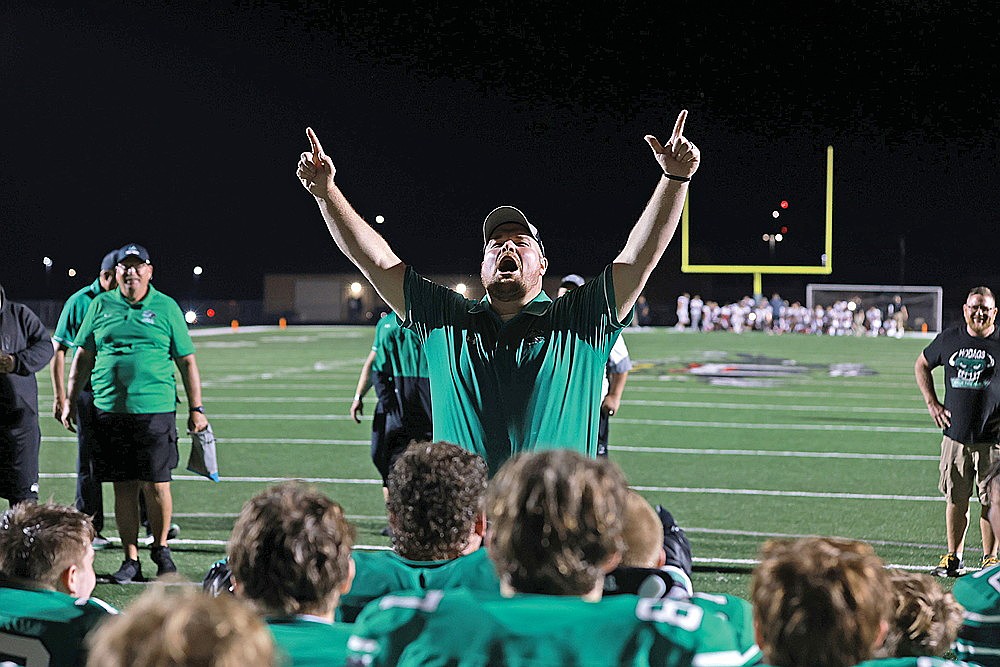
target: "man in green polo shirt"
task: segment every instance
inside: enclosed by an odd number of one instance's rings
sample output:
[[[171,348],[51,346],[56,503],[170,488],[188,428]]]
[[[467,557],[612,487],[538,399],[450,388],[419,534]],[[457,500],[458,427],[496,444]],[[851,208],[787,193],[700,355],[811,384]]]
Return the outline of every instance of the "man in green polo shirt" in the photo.
[[[74,340],[91,302],[98,295],[116,287],[115,272],[117,248],[105,255],[101,262],[99,275],[94,282],[72,294],[65,302],[52,338],[54,354],[50,367],[54,398],[53,415],[60,422],[67,397],[65,376],[66,354],[70,349],[75,347]],[[97,534],[94,540],[95,549],[106,548],[110,542],[101,535],[104,528],[103,497],[101,482],[96,477],[93,456],[94,444],[93,423],[94,413],[92,388],[88,385],[82,388],[78,399],[76,431],[78,444],[76,494],[75,507],[90,516]]]
[[[480,274],[487,294],[481,302],[471,301],[418,275],[399,259],[384,239],[356,213],[334,181],[335,168],[312,129],[307,129],[311,150],[301,155],[296,174],[305,188],[313,195],[338,247],[364,274],[389,305],[424,341],[431,382],[435,439],[452,441],[484,457],[492,474],[516,451],[567,447],[594,456],[596,447],[602,378],[611,347],[630,318],[632,307],[678,226],[690,179],[699,166],[700,151],[682,135],[687,112],[682,111],[665,146],[650,134],[645,137],[659,165],[661,178],[621,252],[597,278],[553,303],[541,289],[548,264],[537,228],[514,206],[498,206],[484,221],[484,254]]]
[[[176,418],[177,389],[173,369],[178,368],[189,404],[187,430],[200,432],[209,426],[202,407],[200,378],[192,342],[180,308],[173,299],[159,292],[150,284],[153,268],[146,248],[130,243],[118,251],[116,265],[117,289],[94,297],[74,342],[78,348],[70,373],[68,400],[62,413],[62,423],[71,431],[76,418],[76,401],[83,387],[91,381],[96,409],[95,430],[97,438],[96,467],[99,480],[114,482],[116,522],[126,558],[111,580],[120,584],[143,578],[138,557],[139,495],[142,491],[147,504],[153,536],[151,555],[159,576],[176,571],[167,542],[172,509],[171,470],[178,465]]]

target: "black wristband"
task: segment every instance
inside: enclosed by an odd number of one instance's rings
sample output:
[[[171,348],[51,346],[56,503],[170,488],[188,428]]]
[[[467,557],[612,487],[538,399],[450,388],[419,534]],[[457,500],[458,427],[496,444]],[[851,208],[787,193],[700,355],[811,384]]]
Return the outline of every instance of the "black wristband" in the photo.
[[[692,178],[688,177],[684,177],[671,174],[664,172],[663,176],[668,179],[677,181],[682,182],[690,182]]]
[[[197,407],[193,407],[189,408],[189,412],[197,412],[205,415],[205,411],[203,406],[195,406]]]

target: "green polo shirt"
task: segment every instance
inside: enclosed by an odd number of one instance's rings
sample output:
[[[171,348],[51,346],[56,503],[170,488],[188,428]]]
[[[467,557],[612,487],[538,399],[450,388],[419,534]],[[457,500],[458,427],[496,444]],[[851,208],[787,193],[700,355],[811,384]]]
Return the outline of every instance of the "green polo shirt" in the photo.
[[[372,368],[386,375],[399,377],[428,378],[428,369],[421,345],[421,341],[416,334],[408,329],[400,327],[398,318],[392,313],[381,319],[377,325],[372,349],[376,354]]]
[[[90,304],[93,299],[103,292],[99,280],[95,279],[92,284],[72,294],[65,303],[62,310],[56,327],[52,336],[53,340],[68,348],[75,347],[74,339],[83,321]]]
[[[518,315],[504,323],[491,307],[487,297],[477,302],[430,281],[408,268],[404,280],[407,325],[422,338],[430,376],[435,439],[453,442],[485,458],[491,475],[514,453],[526,450],[565,448],[595,455],[604,368],[612,347],[625,324],[617,319],[610,264],[599,277],[553,301],[543,292],[525,306]]]
[[[138,414],[174,412],[177,400],[174,360],[195,352],[182,311],[173,299],[159,292],[150,284],[146,297],[131,305],[117,288],[94,297],[74,342],[78,346],[95,353],[95,363],[91,378],[96,407],[107,412]]]

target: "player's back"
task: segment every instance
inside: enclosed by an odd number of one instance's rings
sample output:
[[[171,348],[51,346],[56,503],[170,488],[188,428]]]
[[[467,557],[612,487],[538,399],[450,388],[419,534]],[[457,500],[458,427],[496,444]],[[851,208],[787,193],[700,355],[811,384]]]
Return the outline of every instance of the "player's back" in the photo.
[[[117,611],[98,599],[77,599],[59,591],[0,587],[0,658],[21,664],[77,665],[85,662],[84,638],[100,622]]]
[[[350,590],[341,598],[337,613],[338,620],[353,622],[368,603],[387,594],[408,590],[449,589],[461,587],[493,593],[499,593],[499,579],[484,547],[471,553],[451,560],[421,561],[409,560],[391,551],[355,551],[352,555],[355,562],[356,574]]]
[[[449,590],[411,591],[382,598],[365,609],[355,626],[355,636],[350,639],[349,665],[449,665],[453,667],[591,667],[660,665],[666,667],[743,665],[732,628],[717,615],[683,601],[655,600],[624,594],[589,603],[578,597],[518,594],[510,598],[462,589]]]
[[[347,642],[352,632],[351,625],[340,623],[327,623],[320,620],[298,617],[288,618],[267,618],[267,625],[274,638],[276,648],[284,660],[282,664],[291,667],[319,667],[325,665],[342,665],[346,658]]]
[[[954,645],[954,651],[959,659],[972,661],[985,667],[1000,667],[1000,566],[993,566],[958,579],[952,591],[958,603],[964,608],[963,621]]]

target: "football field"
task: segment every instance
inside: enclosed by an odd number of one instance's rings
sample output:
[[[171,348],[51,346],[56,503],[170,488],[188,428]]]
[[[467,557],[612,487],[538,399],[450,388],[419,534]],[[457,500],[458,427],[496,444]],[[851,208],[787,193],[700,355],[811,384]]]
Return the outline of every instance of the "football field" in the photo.
[[[677,332],[653,329],[624,333],[635,367],[629,376],[621,409],[611,420],[611,458],[622,467],[630,483],[653,503],[666,506],[689,535],[696,564],[695,588],[744,595],[760,543],[768,538],[817,534],[868,540],[889,565],[928,570],[944,551],[944,504],[936,489],[940,433],[928,415],[913,376],[913,363],[928,339]],[[198,583],[211,563],[221,557],[235,517],[246,498],[279,479],[308,479],[342,504],[357,529],[357,549],[386,548],[389,540],[379,534],[385,523],[380,481],[369,459],[370,416],[375,404],[373,391],[368,393],[363,424],[355,424],[348,413],[360,369],[372,343],[372,327],[277,327],[199,332],[195,340],[204,389],[204,404],[218,441],[221,482],[214,483],[184,469],[191,443],[179,421],[181,462],[173,481],[175,521],[183,530],[171,546],[182,576]],[[51,417],[51,388],[47,368],[38,375],[42,429],[41,498],[73,503],[76,439]],[[94,595],[122,607],[144,587],[101,585]],[[116,545],[97,554],[98,575],[115,572],[123,557]],[[976,502],[965,561],[976,566],[981,554]],[[106,536],[116,538],[111,487],[105,484]],[[156,575],[146,550],[139,553],[146,576]]]

